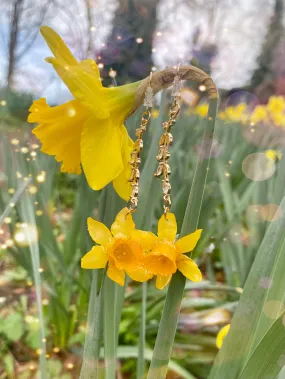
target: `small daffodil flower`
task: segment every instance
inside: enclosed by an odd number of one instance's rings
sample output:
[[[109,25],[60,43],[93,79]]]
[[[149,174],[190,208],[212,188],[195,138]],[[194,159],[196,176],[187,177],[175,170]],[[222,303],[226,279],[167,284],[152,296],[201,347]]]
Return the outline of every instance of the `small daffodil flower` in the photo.
[[[285,100],[283,96],[271,96],[268,103],[267,107],[270,113],[271,112],[273,114],[279,113],[283,113],[285,110]]]
[[[200,229],[175,241],[177,232],[177,225],[175,215],[171,213],[167,213],[166,215],[161,217],[158,224],[158,234],[157,238],[153,233],[148,233],[148,240],[149,252],[145,254],[144,267],[151,273],[157,276],[156,281],[156,287],[159,289],[163,289],[169,282],[173,274],[178,270],[187,278],[194,282],[199,282],[202,278],[201,272],[195,262],[184,254],[193,250],[195,247],[200,237],[202,230]]]
[[[90,218],[87,221],[89,233],[91,237],[98,245],[93,247],[81,260],[81,267],[85,269],[97,269],[104,268],[108,262],[107,275],[111,279],[123,287],[125,280],[125,272],[134,280],[142,282],[146,281],[154,276],[143,267],[143,252],[144,240],[147,240],[147,235],[145,232],[135,231],[135,226],[131,214],[128,213],[128,209],[124,207],[118,214],[110,230],[102,223]]]
[[[141,82],[110,88],[106,88],[102,86],[99,69],[96,63],[91,58],[80,62],[76,60],[59,35],[49,27],[43,25],[41,32],[54,56],[46,59],[52,66],[69,89],[74,99],[62,105],[50,107],[44,98],[35,101],[30,108],[29,122],[40,124],[32,131],[42,143],[42,151],[50,155],[54,155],[57,161],[62,162],[61,171],[71,173],[81,174],[81,165],[91,189],[99,190],[106,186],[109,182],[113,182],[114,188],[123,199],[128,200],[132,189],[129,182],[130,170],[128,163],[133,147],[133,142],[128,135],[126,128],[123,124],[125,119],[133,112],[136,90]]]

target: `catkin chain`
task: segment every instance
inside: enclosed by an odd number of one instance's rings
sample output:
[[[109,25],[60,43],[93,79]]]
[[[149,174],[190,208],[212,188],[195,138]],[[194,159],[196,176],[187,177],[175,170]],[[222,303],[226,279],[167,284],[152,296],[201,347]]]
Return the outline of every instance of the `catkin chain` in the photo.
[[[170,157],[169,146],[171,146],[173,141],[173,137],[170,132],[172,127],[176,122],[176,118],[180,110],[179,100],[181,96],[176,96],[172,105],[170,108],[170,115],[169,120],[163,123],[164,132],[161,137],[159,143],[159,150],[158,154],[156,158],[159,163],[158,167],[154,175],[155,177],[159,177],[163,175],[162,183],[162,187],[164,207],[164,214],[166,215],[169,211],[171,207],[171,189],[170,178],[171,170],[168,161]]]

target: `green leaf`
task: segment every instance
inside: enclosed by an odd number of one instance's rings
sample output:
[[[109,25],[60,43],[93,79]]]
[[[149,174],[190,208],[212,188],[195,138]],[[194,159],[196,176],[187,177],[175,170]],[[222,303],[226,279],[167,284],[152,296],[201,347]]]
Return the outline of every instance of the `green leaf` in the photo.
[[[275,378],[279,373],[285,362],[285,335],[284,318],[285,312],[283,312],[273,324],[263,338],[254,351],[238,379],[262,379]]]
[[[36,349],[40,348],[40,334],[39,330],[35,331],[29,331],[26,336],[25,339],[26,342],[28,346],[32,348],[32,349]]]
[[[5,369],[6,375],[7,373],[9,377],[13,378],[14,376],[14,363],[13,356],[11,354],[7,354],[3,357],[3,361]]]
[[[55,360],[54,359],[47,361],[47,367],[48,373],[49,373],[51,378],[55,377],[59,377],[60,374],[62,370],[62,364],[59,360]]]
[[[4,326],[2,329],[2,333],[6,335],[7,338],[11,341],[16,341],[20,340],[24,333],[24,324],[22,316],[20,313],[12,313],[6,317],[4,322]]]
[[[119,346],[118,348],[117,357],[120,359],[133,358],[137,358],[138,356],[138,350],[136,347],[128,346]],[[177,363],[171,360],[169,362],[169,370],[170,370],[177,374],[182,378],[187,379],[196,379],[195,377],[184,368]],[[145,359],[149,361],[151,361],[153,355],[153,351],[150,349],[146,348],[145,351]]]

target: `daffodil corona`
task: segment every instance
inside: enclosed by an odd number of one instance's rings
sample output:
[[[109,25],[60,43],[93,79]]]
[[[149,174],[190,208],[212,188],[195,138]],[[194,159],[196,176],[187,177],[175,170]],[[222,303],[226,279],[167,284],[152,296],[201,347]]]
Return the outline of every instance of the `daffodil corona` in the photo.
[[[42,26],[41,32],[54,56],[46,59],[47,62],[52,64],[57,73],[67,86],[75,99],[59,106],[50,107],[44,98],[34,101],[30,109],[29,122],[40,124],[32,131],[42,143],[42,151],[50,155],[54,155],[57,161],[62,162],[61,171],[71,173],[80,174],[82,166],[90,187],[95,190],[100,190],[110,182],[113,182],[114,188],[121,197],[128,201],[131,191],[131,187],[128,181],[130,174],[130,168],[128,163],[133,147],[133,142],[128,135],[126,128],[123,124],[126,118],[132,113],[135,98],[135,94],[140,82],[117,87],[107,88],[102,86],[99,69],[96,63],[91,59],[78,62],[57,33],[47,26]]]
[[[85,269],[97,269],[104,268],[108,262],[107,274],[112,280],[123,286],[125,279],[126,271],[132,279],[141,282],[148,281],[153,275],[144,268],[143,261],[143,249],[147,240],[147,236],[146,232],[139,231],[135,231],[135,226],[131,214],[128,213],[128,209],[124,207],[118,214],[110,230],[103,224],[88,217],[88,229],[91,237],[99,246],[95,246],[81,259],[81,267]]]
[[[190,258],[185,255],[185,253],[192,251],[195,247],[200,237],[202,230],[200,229],[180,239],[175,242],[177,231],[177,225],[175,215],[172,213],[168,213],[160,218],[158,225],[158,237],[151,233],[149,233],[149,242],[148,240],[149,252],[145,254],[144,263],[144,267],[152,274],[157,276],[156,281],[156,287],[160,289],[164,288],[169,282],[173,274],[178,270],[187,278],[194,282],[198,282],[202,279],[202,275],[196,263]]]

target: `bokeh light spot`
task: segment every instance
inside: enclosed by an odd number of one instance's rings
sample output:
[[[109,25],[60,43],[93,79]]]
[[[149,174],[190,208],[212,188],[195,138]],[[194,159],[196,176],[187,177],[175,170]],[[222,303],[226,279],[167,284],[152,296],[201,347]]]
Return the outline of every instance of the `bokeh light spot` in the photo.
[[[268,158],[265,153],[259,152],[248,155],[243,161],[242,164],[242,170],[245,176],[254,181],[263,181],[268,179],[274,174],[276,167],[275,162]]]
[[[279,301],[275,300],[271,300],[266,302],[263,307],[263,311],[266,316],[271,319],[277,319],[277,318],[285,309],[285,308],[284,304]]]
[[[263,206],[261,210],[261,215],[263,219],[264,220],[268,222],[273,222],[279,220],[282,216],[282,209],[276,204],[267,204]]]

